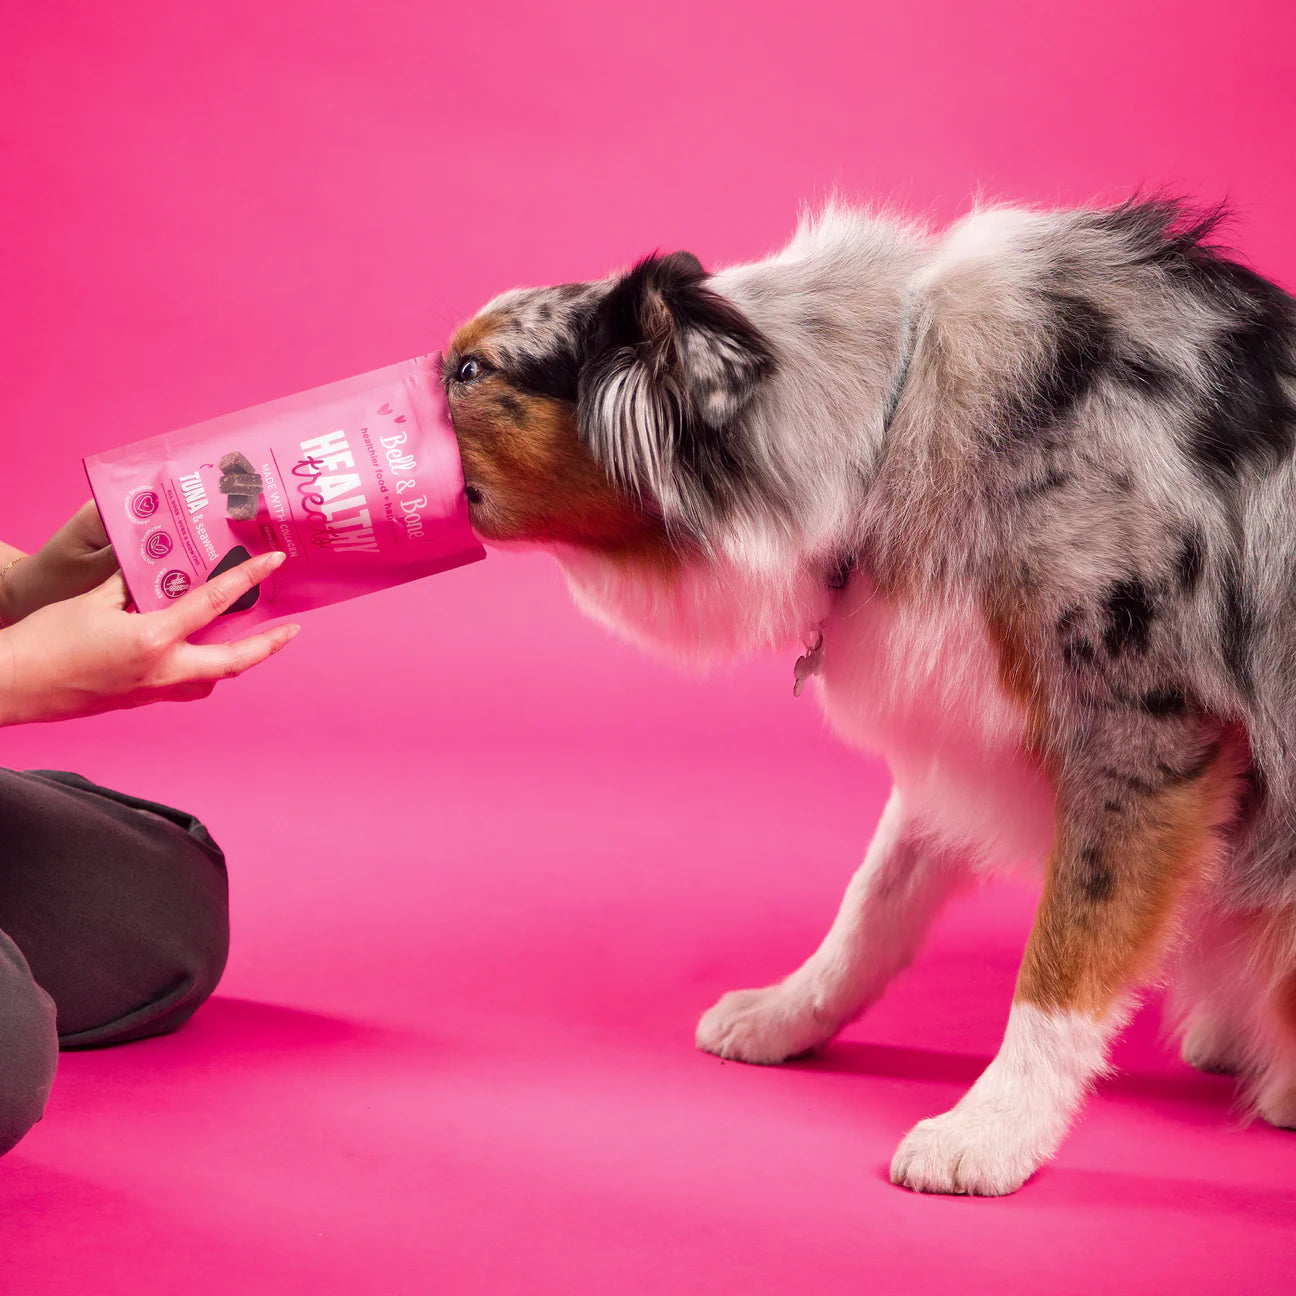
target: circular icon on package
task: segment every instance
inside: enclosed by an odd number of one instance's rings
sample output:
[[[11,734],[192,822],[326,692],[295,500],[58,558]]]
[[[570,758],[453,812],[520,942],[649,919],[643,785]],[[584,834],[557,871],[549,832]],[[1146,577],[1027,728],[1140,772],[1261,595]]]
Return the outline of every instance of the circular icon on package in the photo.
[[[156,492],[150,489],[140,489],[133,493],[128,500],[128,511],[133,518],[140,521],[146,521],[154,516],[158,510],[160,503],[159,497]]]
[[[151,559],[161,559],[170,553],[173,547],[172,537],[164,530],[158,530],[149,533],[144,540],[143,549],[145,556]]]
[[[172,569],[164,574],[159,583],[159,587],[163,595],[170,599],[177,599],[187,593],[191,586],[191,577],[184,571],[177,569]]]

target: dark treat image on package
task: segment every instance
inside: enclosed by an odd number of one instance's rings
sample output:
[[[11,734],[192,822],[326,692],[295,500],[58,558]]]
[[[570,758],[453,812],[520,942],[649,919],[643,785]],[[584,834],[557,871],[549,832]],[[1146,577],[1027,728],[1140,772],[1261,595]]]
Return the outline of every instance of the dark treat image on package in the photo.
[[[258,510],[258,497],[254,495],[228,495],[227,500],[227,515],[234,520],[246,521],[255,520]]]
[[[218,464],[223,474],[256,475],[256,470],[253,464],[242,454],[238,452],[231,452],[224,455],[219,459]]]
[[[210,572],[207,579],[209,581],[247,560],[252,556],[247,549],[240,545],[230,550]],[[244,594],[221,615],[227,615],[248,610],[254,606],[260,597],[261,590],[259,583]]]
[[[218,461],[222,474],[218,487],[219,491],[227,497],[227,513],[230,519],[248,521],[256,519],[258,508],[258,500],[264,489],[264,481],[250,460],[240,452],[235,451],[224,454]]]

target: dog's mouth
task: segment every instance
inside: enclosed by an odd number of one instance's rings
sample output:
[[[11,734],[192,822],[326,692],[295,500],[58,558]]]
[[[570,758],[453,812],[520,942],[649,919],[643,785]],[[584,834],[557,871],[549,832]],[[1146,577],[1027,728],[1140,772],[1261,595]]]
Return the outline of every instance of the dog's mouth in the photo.
[[[469,523],[478,537],[484,541],[497,542],[500,538],[497,534],[499,521],[493,517],[487,493],[485,489],[475,481],[467,480],[464,489],[467,502]]]

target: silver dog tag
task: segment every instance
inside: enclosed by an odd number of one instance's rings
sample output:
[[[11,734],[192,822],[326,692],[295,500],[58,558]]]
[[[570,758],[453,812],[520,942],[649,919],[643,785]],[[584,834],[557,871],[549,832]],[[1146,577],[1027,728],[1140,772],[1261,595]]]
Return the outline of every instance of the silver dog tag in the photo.
[[[816,637],[814,644],[808,648],[807,652],[797,659],[794,669],[794,697],[800,697],[807,679],[821,673],[823,665],[823,635],[821,631]]]

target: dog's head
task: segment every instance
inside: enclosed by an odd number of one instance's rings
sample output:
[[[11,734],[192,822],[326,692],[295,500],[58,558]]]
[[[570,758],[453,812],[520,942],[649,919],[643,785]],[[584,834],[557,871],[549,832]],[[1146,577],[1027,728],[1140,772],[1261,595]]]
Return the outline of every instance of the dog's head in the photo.
[[[695,256],[683,252],[648,258],[617,279],[507,292],[456,332],[444,357],[443,380],[463,460],[473,525],[488,540],[569,544],[614,555],[670,556],[707,543],[709,531],[750,491],[755,471],[743,423],[758,388],[775,363],[770,345],[742,311],[713,288]]]

